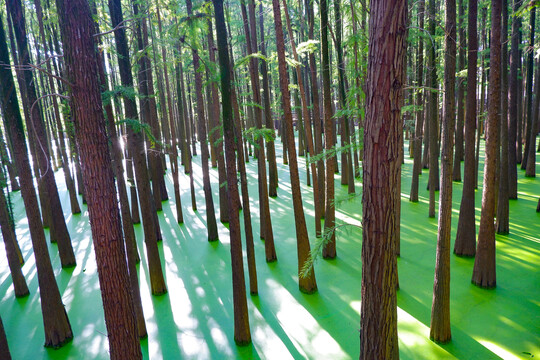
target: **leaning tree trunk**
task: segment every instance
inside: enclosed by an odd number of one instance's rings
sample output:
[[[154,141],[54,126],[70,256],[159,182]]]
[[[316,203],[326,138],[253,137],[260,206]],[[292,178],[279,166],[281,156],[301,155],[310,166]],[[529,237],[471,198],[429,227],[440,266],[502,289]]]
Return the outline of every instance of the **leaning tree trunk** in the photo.
[[[430,329],[430,338],[438,343],[445,343],[451,340],[450,318],[450,247],[452,204],[453,140],[455,121],[455,101],[454,96],[456,61],[456,0],[446,0],[445,44],[444,89],[444,115],[442,121],[441,186],[439,200],[438,235],[437,241],[436,262]]]
[[[491,44],[490,57],[489,100],[488,115],[486,126],[486,153],[485,158],[481,216],[479,229],[477,249],[473,271],[472,282],[480,287],[491,288],[496,287],[495,248],[495,228],[494,224],[495,208],[495,183],[498,130],[498,125],[500,118],[500,88],[501,66],[501,16],[502,0],[492,0],[491,19]]]
[[[404,78],[404,59],[406,47],[407,21],[407,2],[403,0],[384,0],[372,3],[370,18],[369,55],[368,61],[365,126],[364,134],[363,199],[362,291],[361,318],[360,359],[399,359],[397,329],[397,302],[396,298],[397,272],[395,243],[392,234],[397,214],[394,210],[401,198],[396,191],[401,163],[401,153],[399,137],[402,89]]]
[[[297,241],[298,272],[299,280],[299,290],[305,293],[313,293],[317,291],[317,287],[314,269],[312,266],[306,277],[300,275],[303,267],[310,255],[310,247],[302,200],[295,143],[294,137],[289,87],[286,64],[284,38],[279,0],[272,0],[274,16],[279,72],[279,78],[280,88],[282,95],[282,103],[286,130],[285,135],[289,151],[289,166],[295,225]]]
[[[0,18],[0,67],[0,106],[7,132],[14,149],[14,156],[18,167],[21,186],[21,191],[26,212],[35,259],[38,281],[45,337],[45,346],[57,348],[70,341],[73,337],[72,330],[54,275],[43,228],[36,194],[33,183],[32,174],[28,157],[23,125],[10,66],[9,57],[2,19]]]

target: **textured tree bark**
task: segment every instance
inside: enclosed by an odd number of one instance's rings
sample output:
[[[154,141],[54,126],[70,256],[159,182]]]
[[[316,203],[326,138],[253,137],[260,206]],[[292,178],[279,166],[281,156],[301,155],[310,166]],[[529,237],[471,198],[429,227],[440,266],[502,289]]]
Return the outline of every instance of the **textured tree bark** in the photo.
[[[419,43],[417,53],[417,84],[418,88],[417,92],[416,105],[420,108],[416,112],[416,120],[413,147],[414,158],[413,163],[413,170],[411,183],[410,202],[418,202],[419,178],[422,168],[422,142],[423,136],[427,136],[427,134],[422,135],[424,123],[424,104],[423,89],[420,89],[423,85],[424,57],[423,37],[419,37],[418,41]],[[418,6],[419,28],[423,30],[424,26],[425,1],[424,0],[420,0]]]
[[[404,78],[404,59],[406,47],[407,21],[407,1],[383,0],[371,3],[369,48],[364,139],[363,186],[362,292],[360,346],[360,359],[399,359],[397,331],[397,302],[396,298],[397,270],[394,238],[392,234],[395,228],[396,216],[395,208],[400,198],[394,189],[398,184],[399,171],[401,164],[401,152],[399,141],[399,132],[401,119],[402,89]]]
[[[330,151],[335,143],[334,138],[334,124],[332,108],[332,98],[331,89],[328,35],[328,4],[327,0],[320,0],[320,7],[321,39],[321,46],[322,58],[321,62],[322,70],[323,96],[324,122],[324,127],[325,147],[326,151]],[[336,244],[334,228],[335,226],[335,215],[334,198],[335,189],[334,176],[336,165],[336,157],[329,155],[326,159],[326,177],[325,181],[326,187],[325,195],[326,201],[324,214],[325,218],[324,223],[324,236],[329,236],[329,241],[323,249],[323,258],[327,258],[331,259],[336,257]]]
[[[306,223],[304,214],[298,169],[298,165],[294,137],[291,106],[287,75],[284,38],[279,0],[272,0],[273,8],[279,71],[279,80],[282,97],[282,104],[284,113],[285,131],[285,135],[289,151],[289,166],[295,225],[297,241],[299,287],[300,291],[310,294],[317,291],[317,287],[314,269],[312,267],[306,277],[300,276],[301,271],[310,254],[310,247]]]
[[[520,30],[521,22],[518,16],[514,16],[519,9],[522,0],[514,0],[513,8],[514,12],[512,19],[512,31],[511,40],[510,63],[509,86],[508,142],[508,172],[509,176],[508,185],[508,191],[509,199],[517,199],[517,158],[516,154],[518,105],[518,84],[519,50]]]
[[[150,277],[152,295],[160,295],[166,293],[167,291],[157,245],[157,229],[155,210],[152,205],[152,196],[149,183],[144,145],[141,132],[135,132],[131,126],[127,126],[128,134],[128,148],[133,157],[136,180],[141,210]],[[130,59],[127,44],[125,29],[120,27],[114,32],[115,36],[116,48],[118,55],[118,63],[122,85],[129,88],[133,88],[133,79],[130,66]],[[113,27],[117,27],[123,20],[120,0],[109,0],[109,9]],[[124,96],[124,105],[126,118],[135,120],[139,118],[136,104],[134,100]]]
[[[32,175],[29,162],[22,120],[16,95],[15,86],[10,68],[9,58],[3,24],[0,18],[0,104],[7,132],[14,149],[14,154],[19,172],[21,187],[21,191],[28,221],[30,234],[34,251],[39,288],[45,336],[45,346],[58,348],[73,338],[73,334],[66,311],[64,307],[54,275],[49,255],[44,232],[41,220],[37,198],[33,183]]]
[[[235,342],[240,345],[247,344],[251,342],[244,275],[241,239],[241,233],[238,210],[239,198],[237,179],[234,138],[235,140],[231,99],[231,86],[230,67],[227,46],[225,20],[223,10],[223,0],[213,0],[215,15],[221,79],[223,121],[227,167],[228,206],[230,210],[229,223],[231,246],[231,258],[233,279],[234,333]]]
[[[496,286],[495,247],[495,228],[494,224],[495,208],[495,180],[498,130],[500,118],[500,94],[501,60],[501,16],[502,0],[492,0],[491,19],[491,44],[490,57],[489,100],[488,115],[486,125],[486,149],[484,171],[481,217],[479,229],[477,249],[471,282],[483,288],[492,288]]]
[[[66,69],[70,83],[73,110],[75,114],[75,127],[83,169],[91,227],[107,329],[111,359],[141,359],[142,355],[138,338],[138,333],[123,241],[120,216],[118,209],[114,179],[101,101],[101,93],[99,81],[98,59],[93,35],[94,25],[88,3],[83,0],[56,0],[64,49]]]
[[[468,56],[467,89],[466,107],[465,132],[465,156],[463,189],[456,238],[454,246],[454,253],[459,256],[474,256],[476,251],[475,208],[475,187],[476,181],[475,174],[475,138],[476,116],[476,101],[477,51],[478,47],[477,30],[477,0],[470,0],[468,11]]]
[[[450,316],[450,248],[452,205],[453,142],[455,123],[455,100],[454,96],[456,64],[456,0],[446,0],[445,42],[444,91],[444,115],[442,121],[441,186],[439,197],[439,207],[438,230],[435,274],[430,329],[430,338],[439,343],[448,343],[451,339]]]
[[[57,242],[62,267],[67,268],[75,266],[76,262],[69,233],[66,225],[50,160],[49,152],[46,145],[47,141],[46,130],[43,121],[36,91],[36,85],[31,71],[24,71],[21,76],[25,83],[26,94],[30,108],[28,111],[30,116],[27,120],[28,131],[32,131],[35,135],[39,146],[37,150],[38,162],[40,166],[40,176],[43,180],[48,196],[51,214],[50,223],[51,229],[50,233],[52,242]],[[25,21],[20,0],[8,0],[6,4],[13,24],[16,42],[19,52],[19,65],[24,66],[29,66],[30,61],[26,31],[25,26]]]
[[[198,134],[201,147],[201,165],[203,172],[203,188],[205,196],[206,211],[207,219],[208,241],[217,241],[218,237],[217,224],[215,214],[215,210],[213,201],[209,175],[209,166],[208,162],[209,158],[209,152],[207,144],[207,133],[206,129],[204,103],[202,93],[202,77],[199,68],[200,60],[197,48],[192,48],[193,64],[195,71],[195,87],[197,106],[197,113],[198,117],[197,121],[198,125]],[[188,16],[192,16],[192,0],[186,0],[186,3]]]
[[[501,100],[500,143],[499,182],[496,221],[496,232],[500,234],[509,234],[509,206],[508,185],[509,181],[508,160],[508,84],[508,48],[507,44],[508,34],[508,0],[503,0],[502,13],[503,14],[502,21],[501,44],[502,45],[501,56]]]

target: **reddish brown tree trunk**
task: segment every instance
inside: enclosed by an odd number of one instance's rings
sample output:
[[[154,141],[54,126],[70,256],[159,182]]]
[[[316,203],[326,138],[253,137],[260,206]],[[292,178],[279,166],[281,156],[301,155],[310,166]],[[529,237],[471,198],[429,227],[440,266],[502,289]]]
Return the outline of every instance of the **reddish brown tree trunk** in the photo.
[[[317,286],[313,267],[305,278],[300,275],[301,271],[310,254],[310,247],[303,207],[298,170],[298,165],[294,137],[290,96],[285,56],[285,51],[284,38],[279,0],[273,0],[272,4],[273,8],[278,59],[280,88],[282,95],[282,103],[286,130],[285,135],[289,151],[289,166],[295,225],[297,240],[298,270],[300,291],[307,293],[312,293],[317,291]]]
[[[396,299],[397,269],[394,237],[392,235],[397,219],[395,209],[400,198],[396,191],[401,163],[399,135],[401,116],[400,110],[404,75],[404,59],[406,47],[407,1],[383,0],[371,4],[366,110],[364,138],[363,187],[363,234],[362,257],[362,289],[360,348],[360,359],[399,359],[397,331],[397,308]]]
[[[501,16],[502,0],[491,0],[491,42],[490,59],[489,100],[488,115],[486,125],[486,153],[485,158],[481,216],[478,237],[477,251],[473,271],[472,282],[480,287],[491,288],[496,287],[495,246],[495,228],[494,223],[496,194],[495,187],[497,144],[499,130],[500,112],[501,43]]]
[[[470,0],[468,12],[468,34],[469,39],[468,54],[467,90],[466,107],[465,132],[465,150],[464,175],[462,196],[456,238],[454,248],[454,253],[459,256],[474,256],[476,249],[475,214],[475,186],[476,182],[475,163],[475,139],[476,117],[476,103],[477,51],[478,47],[477,30],[477,0]]]

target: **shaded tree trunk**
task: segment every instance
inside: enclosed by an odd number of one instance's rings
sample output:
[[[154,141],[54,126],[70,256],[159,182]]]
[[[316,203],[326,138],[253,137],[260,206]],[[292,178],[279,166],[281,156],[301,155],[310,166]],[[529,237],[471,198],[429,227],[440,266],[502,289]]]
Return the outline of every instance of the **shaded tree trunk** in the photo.
[[[457,90],[457,117],[455,139],[455,147],[453,169],[452,173],[453,181],[462,181],[461,170],[461,162],[464,157],[463,153],[464,149],[464,118],[465,114],[464,99],[466,85],[465,82],[465,78],[460,76],[457,80],[458,81]],[[465,23],[465,8],[464,1],[460,0],[458,3],[458,32],[459,40],[458,63],[457,72],[461,71],[465,69],[465,56],[466,46]]]
[[[10,360],[12,359],[8,345],[7,339],[3,324],[1,317],[0,318],[0,358],[4,359],[5,360]]]
[[[525,146],[521,163],[521,169],[526,171],[529,152],[530,142],[532,130],[533,121],[532,117],[533,113],[532,105],[533,101],[533,79],[534,57],[533,53],[535,32],[536,8],[534,5],[530,12],[530,33],[529,46],[531,50],[528,51],[527,60],[527,78],[525,98],[526,102],[526,120],[524,126],[523,137],[524,135]],[[536,146],[533,143],[533,148]]]

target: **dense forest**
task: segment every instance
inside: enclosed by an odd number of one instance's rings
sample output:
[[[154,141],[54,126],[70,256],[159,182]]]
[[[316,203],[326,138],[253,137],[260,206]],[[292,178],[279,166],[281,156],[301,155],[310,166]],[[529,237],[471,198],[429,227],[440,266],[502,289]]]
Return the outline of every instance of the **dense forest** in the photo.
[[[540,242],[540,181],[534,177],[539,169],[540,67],[536,0],[298,0],[0,0],[0,224],[5,248],[0,250],[0,359],[287,358],[434,359],[516,359],[540,356],[538,321]]]

